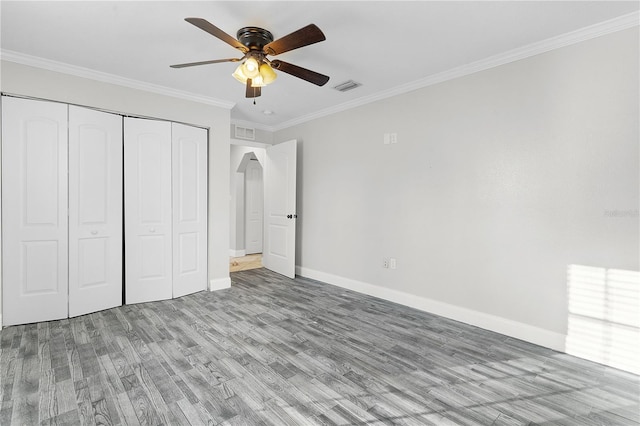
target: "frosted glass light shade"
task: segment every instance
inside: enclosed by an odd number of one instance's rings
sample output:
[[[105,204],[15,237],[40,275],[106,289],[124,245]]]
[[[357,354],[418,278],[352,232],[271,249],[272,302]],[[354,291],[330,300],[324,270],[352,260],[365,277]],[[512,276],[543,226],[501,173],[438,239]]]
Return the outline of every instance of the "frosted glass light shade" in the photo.
[[[256,59],[250,56],[241,66],[243,74],[248,78],[252,79],[259,75],[259,65]]]
[[[246,84],[248,77],[243,73],[242,69],[242,65],[239,65],[236,69],[232,75],[235,79],[244,84]]]
[[[271,83],[277,78],[277,74],[274,71],[270,65],[265,62],[260,65],[259,72],[263,82],[266,85]]]
[[[264,81],[262,76],[260,75],[257,76],[251,80],[251,87],[262,87],[266,86],[266,83]]]

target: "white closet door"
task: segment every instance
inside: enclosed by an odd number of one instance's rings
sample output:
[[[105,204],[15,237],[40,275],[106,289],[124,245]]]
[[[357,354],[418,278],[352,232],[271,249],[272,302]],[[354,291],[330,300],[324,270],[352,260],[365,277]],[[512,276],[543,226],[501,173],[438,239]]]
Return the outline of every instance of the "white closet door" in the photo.
[[[67,105],[40,101],[2,97],[2,209],[3,298],[3,326],[66,318],[68,313],[68,256],[67,187]]]
[[[122,134],[122,117],[85,108],[69,106],[69,313],[71,317],[122,305],[122,165],[123,157]]]
[[[207,289],[207,134],[207,130],[173,123],[172,127],[173,209],[173,298]]]
[[[126,117],[124,123],[124,139],[125,171],[124,176],[125,198],[125,295],[127,304],[166,299],[172,298],[172,225],[171,211],[172,207],[171,192],[171,123],[167,122],[132,118]]]

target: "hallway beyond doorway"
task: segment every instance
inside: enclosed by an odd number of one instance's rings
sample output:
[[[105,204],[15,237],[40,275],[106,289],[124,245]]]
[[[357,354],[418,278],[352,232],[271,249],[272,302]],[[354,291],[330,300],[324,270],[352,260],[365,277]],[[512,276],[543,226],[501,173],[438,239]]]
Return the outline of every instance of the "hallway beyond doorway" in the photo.
[[[263,267],[262,260],[262,253],[258,253],[254,254],[248,255],[241,257],[230,257],[230,272],[234,272],[253,269],[259,268]]]

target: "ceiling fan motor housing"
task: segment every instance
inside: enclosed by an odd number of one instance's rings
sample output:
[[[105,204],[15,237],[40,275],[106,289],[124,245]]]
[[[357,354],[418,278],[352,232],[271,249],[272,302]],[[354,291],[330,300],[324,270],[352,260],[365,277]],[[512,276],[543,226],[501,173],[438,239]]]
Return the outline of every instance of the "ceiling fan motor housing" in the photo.
[[[237,31],[237,37],[238,41],[248,48],[251,51],[258,51],[262,52],[264,46],[272,42],[273,40],[273,35],[267,30],[257,27],[244,27]]]

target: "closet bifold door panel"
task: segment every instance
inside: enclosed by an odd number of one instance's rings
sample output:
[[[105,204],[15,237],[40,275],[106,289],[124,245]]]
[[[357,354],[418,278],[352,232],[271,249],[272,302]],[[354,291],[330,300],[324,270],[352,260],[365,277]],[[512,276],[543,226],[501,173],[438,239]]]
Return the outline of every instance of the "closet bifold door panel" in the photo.
[[[122,254],[122,217],[123,207],[122,200],[123,148],[121,116],[69,105],[69,316],[73,317],[122,305]]]
[[[125,246],[125,303],[128,304],[167,299],[172,299],[172,235],[171,160],[172,156],[171,143],[171,122],[124,117],[124,128]]]
[[[3,326],[67,318],[68,312],[68,235],[67,212],[68,193],[67,180],[67,128],[68,106],[64,104],[6,97],[2,97],[2,222]]]
[[[207,130],[176,123],[172,123],[173,223],[173,297],[178,297],[199,291],[206,290],[207,286]]]

